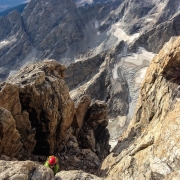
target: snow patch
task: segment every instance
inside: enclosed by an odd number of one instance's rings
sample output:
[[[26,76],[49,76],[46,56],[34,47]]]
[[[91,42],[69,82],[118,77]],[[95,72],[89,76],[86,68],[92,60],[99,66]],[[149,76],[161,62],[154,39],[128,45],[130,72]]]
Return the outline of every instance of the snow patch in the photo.
[[[94,25],[96,29],[99,27],[99,23],[96,19]]]
[[[137,33],[135,34],[131,36],[130,35],[129,42],[135,41],[134,40],[140,36],[140,33]]]
[[[93,2],[93,0],[77,0],[79,1],[75,1],[75,2],[77,6],[78,7],[82,6],[87,3],[88,4],[92,4]]]
[[[107,128],[108,129],[110,134],[110,138],[109,143],[111,147],[111,148],[110,152],[117,144],[120,132],[122,132],[123,131],[126,124],[126,121],[127,117],[125,116],[118,116],[114,119],[110,119]]]
[[[8,78],[14,75],[18,72],[17,70],[14,70],[10,71]]]
[[[155,54],[154,54],[151,52],[146,51],[146,49],[139,47],[138,51],[129,55],[124,56],[120,55],[118,63],[115,64],[113,69],[112,71],[114,80],[115,79],[119,78],[118,73],[121,72],[121,76],[126,79],[127,83],[128,83],[130,99],[128,100],[130,101],[129,105],[129,109],[128,118],[131,119],[133,115],[134,109],[137,101],[138,95],[139,90],[145,76],[146,71],[152,59],[154,58]]]
[[[0,45],[5,45],[10,43],[10,41],[2,41],[1,43],[0,41]]]
[[[143,79],[144,79],[146,73],[147,67],[142,68],[139,72],[139,75],[135,78],[135,82],[139,84],[141,84]]]
[[[31,0],[27,0],[22,3],[29,3],[30,1]]]
[[[143,47],[139,47],[138,51],[137,53],[133,53],[131,56],[127,56],[124,60],[124,62],[129,63],[131,63],[138,66],[142,65],[144,60],[146,60],[150,62],[154,57],[156,55],[151,52],[146,51]]]
[[[0,49],[8,44],[10,44],[16,41],[17,39],[13,37],[10,37],[9,39],[1,41],[0,44]]]
[[[148,18],[147,17],[146,22],[149,22],[153,20],[152,18]]]
[[[121,24],[122,23],[118,22],[114,24],[108,32],[109,36],[111,34],[118,38],[118,40],[122,40],[131,42],[136,38],[138,38],[140,34],[138,33],[135,34],[130,36],[126,34],[126,32],[121,28]]]

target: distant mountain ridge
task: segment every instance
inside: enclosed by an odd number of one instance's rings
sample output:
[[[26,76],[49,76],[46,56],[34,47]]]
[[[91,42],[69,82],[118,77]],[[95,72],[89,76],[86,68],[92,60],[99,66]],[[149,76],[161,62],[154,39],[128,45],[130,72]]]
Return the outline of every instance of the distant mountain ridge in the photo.
[[[18,0],[11,2],[11,1],[9,2],[10,4],[7,3],[7,1],[3,1],[3,0],[2,1],[0,5],[0,16],[5,16],[9,14],[11,12],[15,10],[19,11],[21,14],[22,12],[28,3],[29,0],[24,1],[20,0]],[[77,6],[81,6],[88,5],[95,3],[103,3],[108,2],[113,0],[74,0],[74,2],[75,2]]]

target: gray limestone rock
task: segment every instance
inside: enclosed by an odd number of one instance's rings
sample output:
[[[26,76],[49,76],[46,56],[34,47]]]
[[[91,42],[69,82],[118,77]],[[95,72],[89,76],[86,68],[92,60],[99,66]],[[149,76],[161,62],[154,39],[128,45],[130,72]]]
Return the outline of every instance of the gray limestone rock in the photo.
[[[37,47],[38,50],[43,51],[43,57],[51,56],[53,58],[61,57],[60,56],[61,53],[67,50],[68,46],[78,42],[83,38],[83,34],[82,30],[83,26],[83,22],[78,13],[75,3],[71,0],[50,0],[52,1],[44,0],[32,0],[23,11],[22,16],[26,31],[34,47]]]
[[[175,37],[180,35],[180,22],[179,24],[180,13],[177,13],[175,16],[168,21],[162,23],[154,27],[148,31],[141,34],[141,35],[135,42],[130,45],[130,49],[133,51],[136,51],[138,46],[142,46],[146,48],[148,51],[152,51],[156,53],[158,53],[163,46],[165,42],[168,42],[170,38],[174,36]]]
[[[17,11],[15,11],[4,17],[0,17],[0,42],[1,40],[0,47],[0,68],[2,69],[6,69],[5,71],[1,71],[0,74],[0,79],[1,81],[7,78],[10,69],[15,69],[15,70],[21,66],[21,62],[26,55],[27,54],[31,51],[31,44],[26,33],[25,32],[23,28],[23,24],[22,22],[20,13]]]

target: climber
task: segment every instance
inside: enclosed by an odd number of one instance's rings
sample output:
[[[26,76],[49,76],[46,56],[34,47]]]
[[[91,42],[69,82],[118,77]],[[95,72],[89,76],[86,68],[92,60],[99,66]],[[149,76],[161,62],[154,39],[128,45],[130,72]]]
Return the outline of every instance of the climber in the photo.
[[[52,169],[54,173],[54,175],[58,172],[59,168],[58,162],[58,158],[54,156],[49,156],[46,161],[44,165],[44,166],[48,167]]]

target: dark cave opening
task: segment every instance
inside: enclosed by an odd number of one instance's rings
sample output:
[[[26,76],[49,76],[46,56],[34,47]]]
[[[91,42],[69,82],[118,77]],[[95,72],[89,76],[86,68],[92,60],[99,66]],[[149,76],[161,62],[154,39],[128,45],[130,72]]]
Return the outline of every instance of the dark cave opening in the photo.
[[[49,154],[50,148],[49,144],[46,140],[49,133],[48,130],[48,126],[49,120],[46,118],[45,113],[44,111],[41,111],[40,116],[40,123],[36,123],[36,136],[35,136],[37,141],[36,146],[35,146],[33,154],[43,155],[48,156]],[[44,129],[45,131],[45,132],[43,131]]]
[[[41,123],[36,123],[36,133],[35,137],[37,141],[36,144],[35,148],[34,149],[33,154],[37,155],[41,155],[48,156],[50,151],[50,147],[48,142],[46,140],[47,136],[47,132],[43,132],[42,130],[43,128]]]
[[[20,93],[20,98],[22,109],[22,111],[26,110],[29,114],[29,119],[31,123],[32,129],[35,128],[36,130],[36,136],[35,134],[36,144],[34,150],[31,154],[38,155],[48,156],[50,152],[50,146],[47,140],[47,139],[49,132],[48,127],[49,119],[46,118],[45,113],[42,109],[38,118],[38,116],[37,112],[35,108],[30,106],[31,98],[26,96],[24,93]]]

